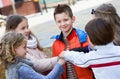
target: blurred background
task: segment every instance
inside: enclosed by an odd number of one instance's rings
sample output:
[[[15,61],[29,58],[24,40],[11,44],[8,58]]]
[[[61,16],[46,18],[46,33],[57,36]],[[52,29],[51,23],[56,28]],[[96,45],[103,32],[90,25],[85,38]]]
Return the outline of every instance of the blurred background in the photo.
[[[70,5],[71,8],[73,12],[74,16],[76,16],[76,21],[74,23],[74,27],[77,27],[83,30],[84,30],[84,27],[89,20],[92,19],[91,10],[104,3],[110,3],[114,5],[117,10],[118,16],[120,13],[120,4],[119,6],[120,0],[0,0],[0,35],[1,37],[4,33],[5,27],[5,21],[7,17],[8,16],[12,14],[20,14],[26,16],[28,18],[29,26],[29,27],[32,31],[38,38],[41,46],[44,47],[47,52],[48,55],[51,56],[51,47],[54,40],[49,38],[52,37],[54,35],[61,33],[60,32],[55,23],[53,15],[54,9],[58,4],[66,4]]]

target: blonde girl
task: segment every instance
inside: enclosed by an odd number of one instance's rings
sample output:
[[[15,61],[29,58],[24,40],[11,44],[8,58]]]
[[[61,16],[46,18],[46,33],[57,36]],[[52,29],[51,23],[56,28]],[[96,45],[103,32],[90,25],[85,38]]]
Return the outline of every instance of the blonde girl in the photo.
[[[5,64],[6,72],[6,79],[58,79],[61,74],[62,74],[63,70],[62,65],[66,62],[62,59],[59,59],[58,63],[57,63],[53,69],[49,74],[45,76],[36,72],[32,67],[33,67],[33,65],[32,61],[25,58],[26,56],[26,50],[27,52],[26,47],[27,41],[21,33],[9,32],[10,33],[6,33],[2,38],[0,42],[0,57],[4,64]]]

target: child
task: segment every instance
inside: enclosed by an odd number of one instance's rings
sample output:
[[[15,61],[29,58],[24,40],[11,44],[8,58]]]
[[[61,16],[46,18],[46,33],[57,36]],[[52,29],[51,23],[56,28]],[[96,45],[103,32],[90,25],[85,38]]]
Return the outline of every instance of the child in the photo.
[[[40,74],[36,72],[32,69],[32,65],[33,65],[31,61],[27,59],[25,59],[26,51],[26,45],[27,41],[21,33],[9,32],[10,33],[6,33],[2,38],[0,44],[0,58],[4,61],[6,68],[6,79],[58,79],[61,74],[63,71],[62,65],[66,62],[65,61],[61,59],[60,58],[58,62],[53,69],[49,74],[45,76]],[[39,64],[41,64],[40,62]]]
[[[95,50],[85,54],[82,52],[66,51],[62,53],[61,53],[60,57],[64,57],[67,61],[69,61],[78,66],[81,67],[85,68],[88,67],[92,68],[93,71],[95,76],[95,79],[120,79],[120,72],[119,74],[120,66],[120,48],[119,46],[115,46],[112,41],[113,41],[114,37],[114,32],[112,27],[111,24],[108,23],[104,20],[99,18],[95,18],[97,19],[94,19],[88,22],[88,23],[85,28],[86,31],[88,35],[88,39],[90,43],[94,48]]]
[[[114,41],[115,46],[116,45],[120,45],[120,19],[116,11],[115,7],[111,4],[103,4],[101,5],[97,8],[94,10],[93,8],[92,13],[94,16],[95,17],[99,17],[104,19],[112,25],[114,30],[115,30]]]
[[[53,44],[52,49],[52,56],[57,56],[64,50],[68,50],[81,51],[88,52],[88,44],[87,37],[86,33],[81,30],[74,28],[73,27],[73,22],[75,21],[75,17],[74,17],[71,9],[68,5],[64,4],[62,5],[58,5],[55,9],[54,14],[54,18],[57,25],[60,30],[61,30],[61,34],[56,36],[55,39],[56,39]],[[80,68],[76,66],[71,64],[72,63],[67,62],[65,66],[64,67],[65,70],[64,75],[63,73],[60,79],[71,79],[69,78],[74,79],[92,79],[93,75],[92,76],[92,71],[88,68]],[[71,75],[72,73],[73,75],[73,76]]]
[[[45,72],[46,71],[51,70],[57,62],[58,58],[59,57],[47,58],[47,57],[44,52],[42,47],[40,46],[38,41],[37,39],[30,30],[29,27],[27,18],[23,16],[19,15],[12,15],[7,18],[6,27],[6,32],[13,31],[18,33],[22,33],[27,40],[28,38],[27,43],[27,47],[26,45],[27,49],[26,58],[30,59],[31,61],[32,59],[33,65],[35,70],[41,73]]]

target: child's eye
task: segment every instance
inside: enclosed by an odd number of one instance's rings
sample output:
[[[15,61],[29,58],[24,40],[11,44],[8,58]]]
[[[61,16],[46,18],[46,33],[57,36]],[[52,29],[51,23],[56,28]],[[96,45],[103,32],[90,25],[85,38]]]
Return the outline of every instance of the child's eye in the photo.
[[[68,21],[68,19],[64,19],[64,21]]]
[[[26,46],[22,47],[25,49],[26,49]]]
[[[24,27],[21,29],[24,30],[26,28]]]
[[[60,23],[62,21],[57,21],[57,23]]]

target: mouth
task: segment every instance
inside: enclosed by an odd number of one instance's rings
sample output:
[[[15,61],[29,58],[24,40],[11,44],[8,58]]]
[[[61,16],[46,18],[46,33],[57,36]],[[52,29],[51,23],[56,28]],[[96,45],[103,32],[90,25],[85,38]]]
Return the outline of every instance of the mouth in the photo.
[[[25,36],[28,37],[29,35],[29,33],[26,33]]]
[[[64,29],[68,27],[69,26],[63,26],[62,28]]]

